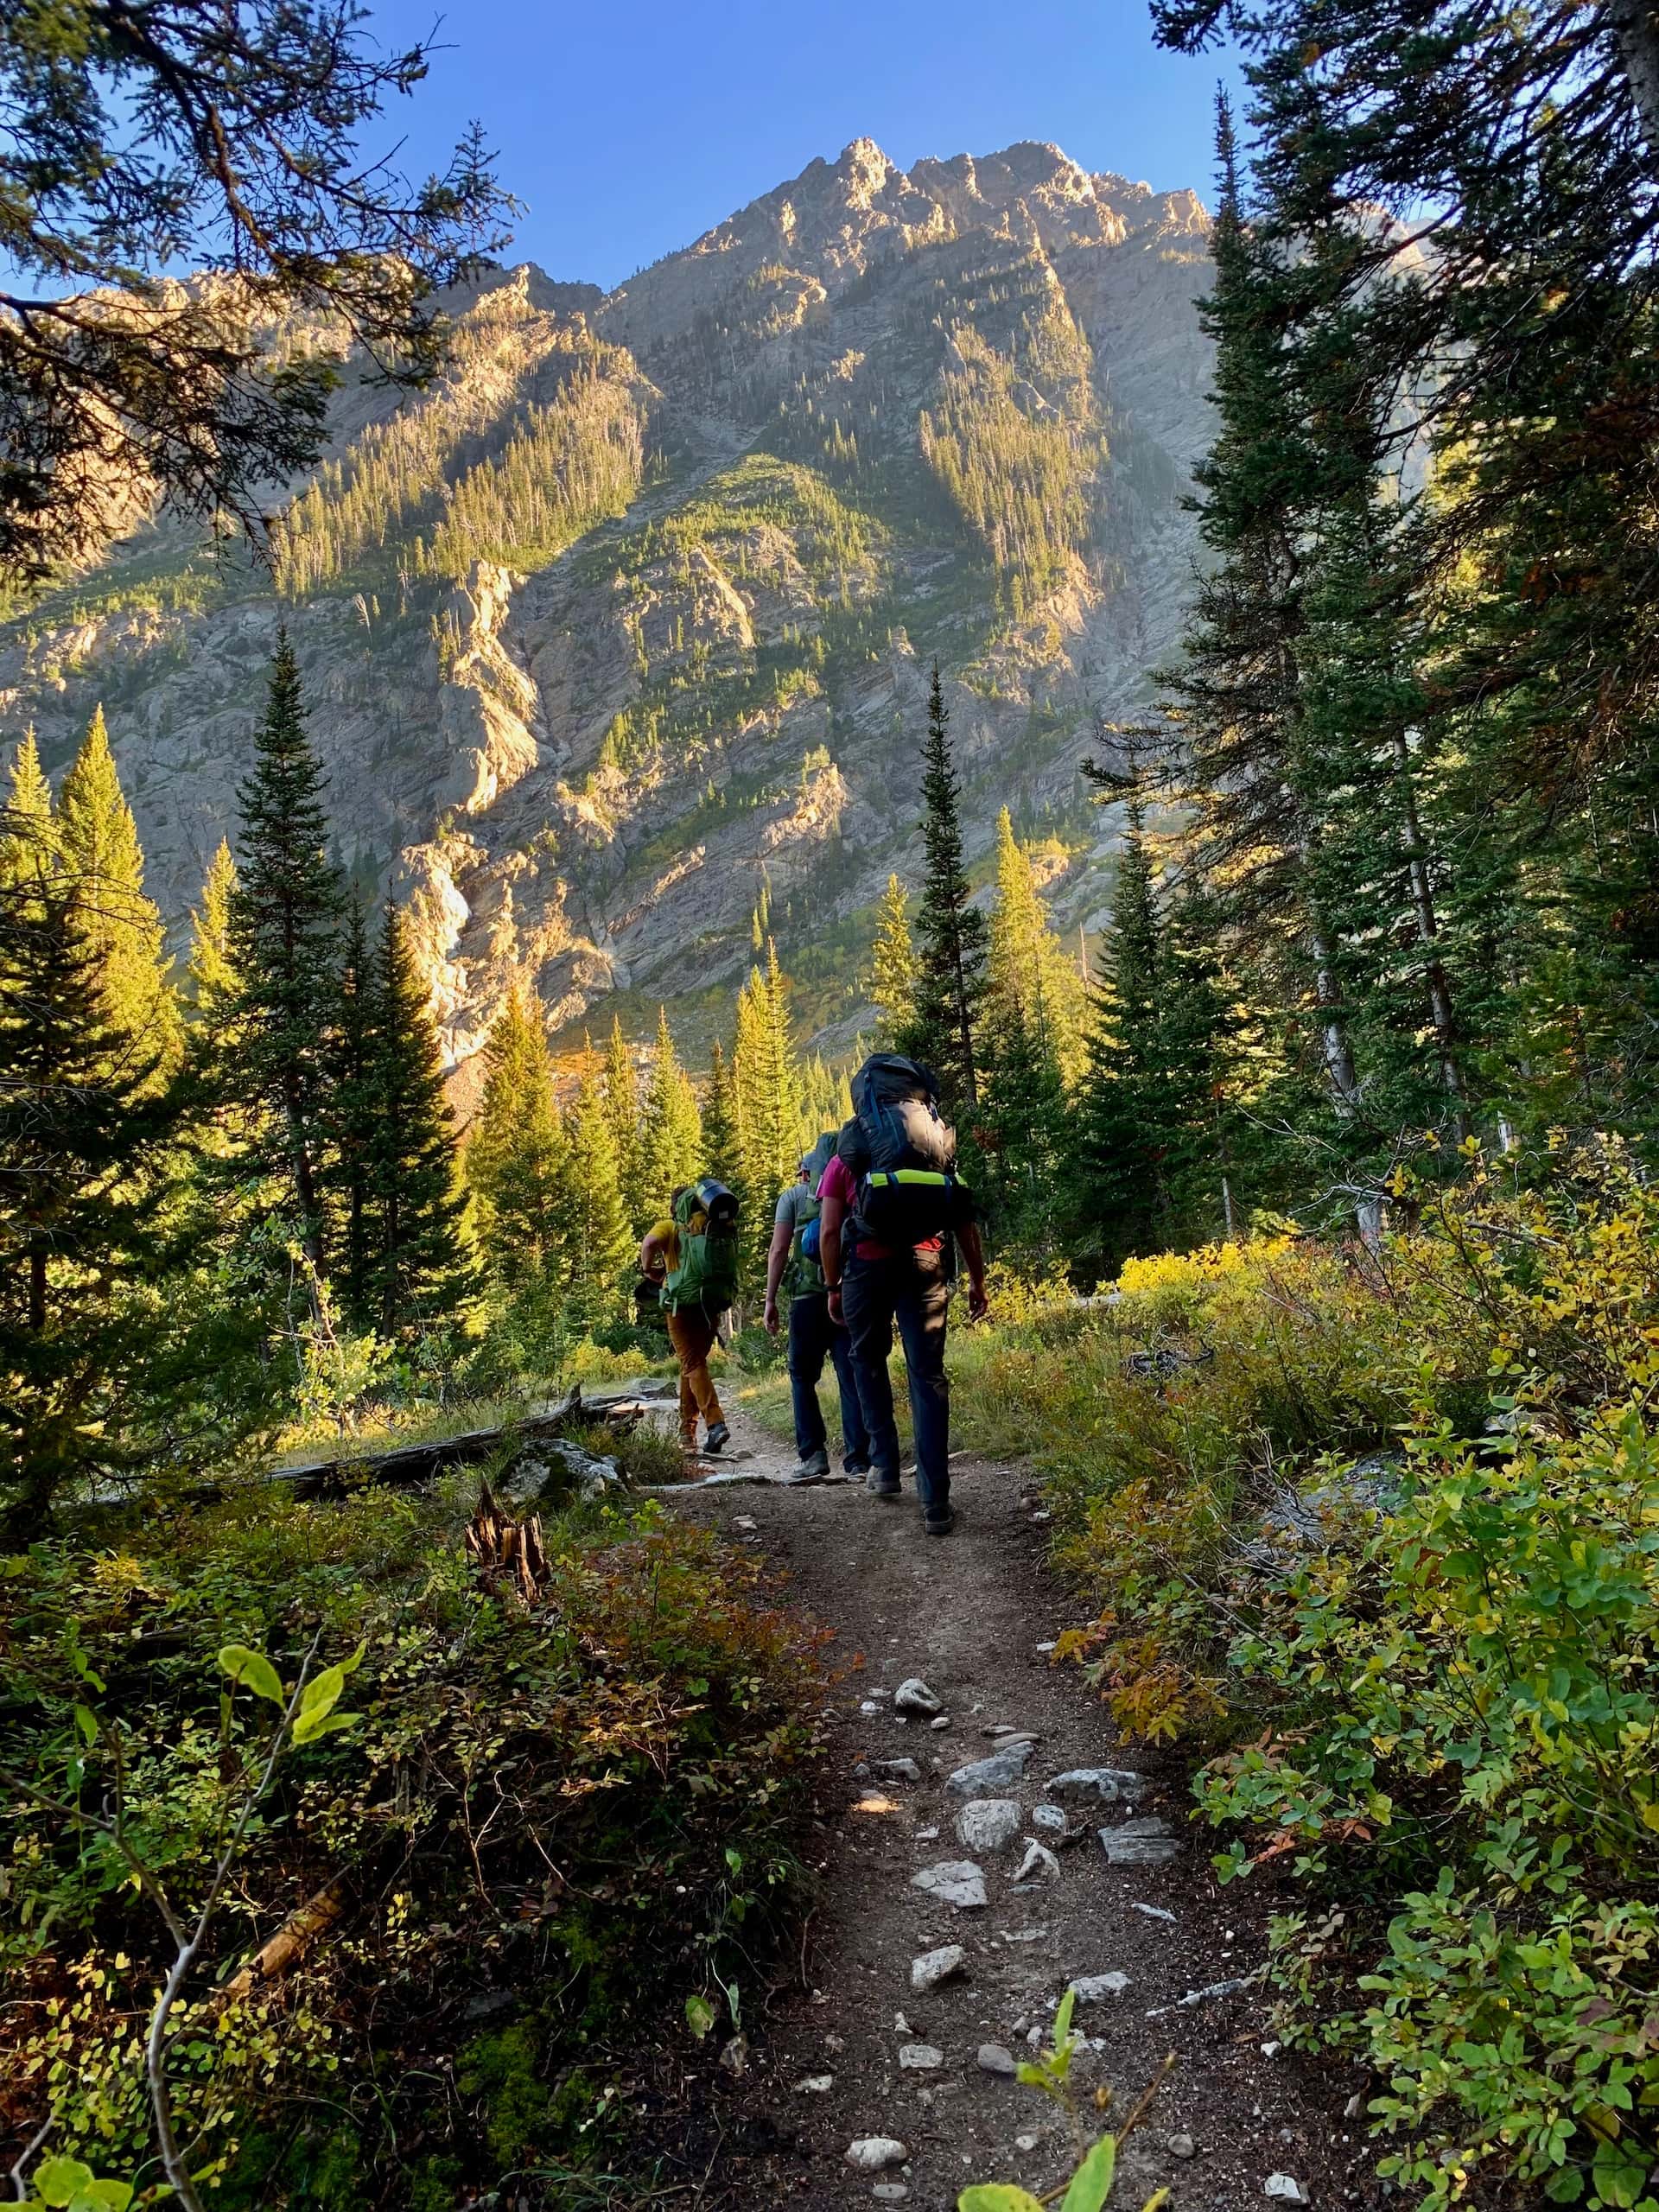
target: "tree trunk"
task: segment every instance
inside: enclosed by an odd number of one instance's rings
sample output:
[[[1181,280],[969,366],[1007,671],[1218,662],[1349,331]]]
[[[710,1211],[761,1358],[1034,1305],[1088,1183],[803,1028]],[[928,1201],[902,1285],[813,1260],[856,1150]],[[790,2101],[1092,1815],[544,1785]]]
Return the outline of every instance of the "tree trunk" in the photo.
[[[1361,1103],[1360,1085],[1343,1016],[1341,995],[1336,980],[1334,951],[1321,923],[1310,924],[1310,941],[1314,957],[1316,1000],[1319,1011],[1323,1054],[1326,1072],[1341,1112],[1350,1116],[1357,1115]]]
[[[1643,0],[1611,0],[1607,16],[1615,36],[1651,163],[1659,169],[1659,10]]]
[[[1468,1134],[1466,1096],[1455,1051],[1455,1029],[1450,987],[1439,952],[1438,923],[1418,812],[1407,734],[1401,730],[1395,737],[1409,876],[1418,936],[1426,955],[1425,983],[1440,1065],[1441,1085],[1452,1104],[1454,1129],[1460,1142]]]

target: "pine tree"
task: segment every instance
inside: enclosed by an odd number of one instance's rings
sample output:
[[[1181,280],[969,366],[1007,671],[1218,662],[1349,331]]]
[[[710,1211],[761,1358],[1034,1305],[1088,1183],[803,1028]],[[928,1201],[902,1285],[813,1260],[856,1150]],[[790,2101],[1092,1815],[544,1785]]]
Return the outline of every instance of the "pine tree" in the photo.
[[[1079,972],[1053,931],[1028,854],[1014,838],[1009,810],[1003,808],[997,822],[997,902],[990,916],[984,1015],[990,1038],[1008,1034],[1020,1023],[1030,1030],[1033,1049],[1052,1058],[1063,1084],[1070,1088],[1082,1071],[1084,988]]]
[[[1264,989],[1301,1014],[1321,1062],[1340,1148],[1353,1153],[1370,1140],[1348,1003],[1353,971],[1334,916],[1347,870],[1343,849],[1325,836],[1326,804],[1353,759],[1334,760],[1306,714],[1309,575],[1332,498],[1370,496],[1370,480],[1352,446],[1338,454],[1323,445],[1290,383],[1288,364],[1320,294],[1321,271],[1306,256],[1246,222],[1230,108],[1224,96],[1217,104],[1221,195],[1211,244],[1216,281],[1202,317],[1216,344],[1215,395],[1221,425],[1214,448],[1196,471],[1201,533],[1217,558],[1199,586],[1182,666],[1167,679],[1181,715],[1183,798],[1194,811],[1194,858],[1207,882],[1227,885],[1227,925],[1262,968]]]
[[[243,1102],[264,1111],[264,1127],[257,1147],[270,1172],[283,1176],[290,1190],[303,1249],[318,1281],[325,1272],[324,1229],[320,1183],[320,1124],[327,1075],[327,1034],[334,1001],[340,887],[327,855],[323,778],[308,740],[298,666],[284,630],[272,662],[265,715],[256,741],[256,766],[240,789],[242,861],[231,908],[230,953],[242,985],[232,1014],[242,1035],[234,1080]]]
[[[791,1039],[787,993],[773,944],[769,944],[766,970],[753,969],[738,1000],[734,1075],[744,1156],[744,1200],[757,1264],[770,1240],[773,1205],[780,1191],[793,1179],[802,1145],[798,1078]]]
[[[106,1017],[96,936],[79,906],[79,884],[54,876],[43,856],[21,895],[0,963],[0,1370],[7,1417],[0,1426],[0,1474],[9,1536],[21,1541],[38,1534],[60,1488],[87,1465],[118,1466],[138,1424],[146,1356],[166,1326],[168,1255],[157,1226],[171,1110],[151,1093],[153,1065]]]
[[[184,1003],[192,1025],[211,1033],[219,1033],[228,1011],[239,997],[242,983],[232,951],[232,914],[238,878],[228,840],[222,839],[212,857],[197,906],[191,912],[191,947],[185,971]]]
[[[56,839],[64,868],[81,887],[75,906],[96,961],[106,1023],[116,1033],[137,1040],[161,1081],[176,1065],[181,1053],[182,1035],[159,911],[144,893],[144,863],[134,817],[123,793],[101,708],[96,709],[75,760],[66,777],[55,811]]]
[[[617,1319],[621,1309],[623,1289],[636,1260],[637,1249],[620,1193],[613,1124],[606,1099],[591,1071],[585,1072],[564,1127],[568,1159],[568,1222],[565,1276],[572,1319],[577,1327],[591,1331]]]
[[[908,915],[908,895],[896,874],[889,875],[887,888],[879,904],[869,984],[870,995],[882,1014],[877,1040],[885,1048],[912,1055],[918,1045],[915,1004],[918,965]]]
[[[1077,1251],[1092,1265],[1114,1268],[1129,1254],[1207,1242],[1237,1233],[1242,1217],[1239,1106],[1244,1087],[1243,1026],[1213,953],[1217,925],[1213,905],[1198,887],[1161,894],[1137,796],[1131,796],[1088,1035],[1088,1062],[1077,1107],[1071,1234]],[[1258,1138],[1252,1147],[1256,1174],[1265,1168]]]
[[[349,1323],[359,1332],[368,1333],[378,1325],[378,1279],[372,1192],[372,1162],[380,1135],[377,1060],[382,1020],[376,965],[368,944],[366,918],[361,904],[353,899],[346,907],[334,1012],[328,1026],[326,1073],[320,1122],[326,1140],[320,1175],[330,1203],[334,1279]]]
[[[365,1177],[369,1232],[365,1304],[383,1338],[401,1335],[454,1318],[472,1292],[471,1271],[463,1244],[453,1121],[445,1092],[440,1046],[404,915],[388,902],[375,950],[372,1039],[368,1078],[372,1109]]]
[[[712,1046],[710,1071],[702,1107],[703,1164],[709,1175],[731,1189],[742,1203],[745,1197],[742,1146],[732,1077],[721,1042],[717,1037]]]
[[[972,1113],[978,1104],[977,1033],[986,954],[986,925],[983,915],[971,905],[960,823],[959,791],[952,759],[939,670],[936,662],[931,684],[927,734],[923,751],[925,870],[918,929],[919,956],[915,995],[917,1033],[930,1043],[929,1060],[939,1076],[946,1110]]]
[[[696,1096],[678,1060],[664,1009],[660,1008],[658,1037],[641,1117],[640,1173],[645,1219],[653,1220],[666,1215],[673,1190],[696,1179],[702,1166],[702,1131]]]
[[[529,1280],[545,1284],[556,1275],[561,1263],[565,1230],[567,1163],[565,1141],[554,1096],[551,1059],[539,1002],[529,1003],[515,985],[495,1018],[484,1052],[485,1084],[464,1154],[467,1179],[476,1200],[478,1236],[486,1262],[499,1282],[511,1292]]]
[[[15,882],[33,883],[38,879],[40,860],[55,851],[53,796],[40,761],[35,733],[29,728],[14,749],[0,825],[0,887]]]
[[[1118,854],[1109,935],[1103,946],[1088,1039],[1088,1064],[1078,1107],[1076,1154],[1079,1243],[1113,1268],[1124,1257],[1167,1242],[1173,1223],[1165,1166],[1169,1132],[1160,1027],[1163,967],[1161,934],[1140,804],[1131,798],[1123,843]]]
[[[630,1226],[641,1236],[652,1217],[644,1198],[641,1152],[642,1134],[639,1087],[632,1058],[620,1027],[620,1018],[614,1015],[605,1060],[602,1096],[610,1128],[620,1185]]]

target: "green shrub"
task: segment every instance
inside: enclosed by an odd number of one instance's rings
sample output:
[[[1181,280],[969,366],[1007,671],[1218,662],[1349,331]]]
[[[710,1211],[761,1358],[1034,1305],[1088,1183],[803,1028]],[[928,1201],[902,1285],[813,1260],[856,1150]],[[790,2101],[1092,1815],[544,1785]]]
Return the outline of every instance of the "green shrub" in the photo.
[[[757,1568],[700,1531],[590,1505],[545,1528],[551,1576],[546,1598],[529,1609],[481,1590],[459,1546],[471,1482],[448,1491],[272,1506],[268,1491],[161,1523],[107,1529],[104,1545],[41,1547],[0,1573],[0,1632],[10,1662],[0,1698],[11,1838],[0,1912],[0,1964],[18,1999],[0,2025],[10,2100],[29,2131],[49,2118],[51,2146],[147,2184],[156,2177],[138,2057],[143,2024],[171,1944],[131,1875],[134,1853],[183,1913],[197,1910],[262,1743],[245,1695],[222,1703],[221,1646],[246,1643],[292,1681],[314,1640],[318,1666],[364,1648],[350,1687],[355,1724],[289,1752],[257,1808],[181,2012],[168,2070],[196,2177],[227,2205],[431,2202],[520,2163],[590,2164],[608,2075],[673,1993],[747,1976],[785,1917],[798,1869],[791,1840],[813,1755],[811,1649],[760,1596]],[[215,1984],[335,1882],[343,1906],[287,1977],[235,1995]],[[509,2017],[483,2031],[466,2017],[468,1999],[504,1992]],[[451,2063],[462,2105],[444,2093]]]

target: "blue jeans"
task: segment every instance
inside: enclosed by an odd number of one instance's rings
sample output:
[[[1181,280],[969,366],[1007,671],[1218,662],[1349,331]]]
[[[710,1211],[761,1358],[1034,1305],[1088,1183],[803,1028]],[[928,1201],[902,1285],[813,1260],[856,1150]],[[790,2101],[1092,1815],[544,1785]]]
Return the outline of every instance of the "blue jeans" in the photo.
[[[826,1294],[794,1297],[788,1310],[788,1369],[791,1388],[796,1440],[800,1460],[805,1461],[827,1447],[827,1431],[817,1395],[826,1353],[833,1363],[839,1390],[843,1460],[869,1465],[870,1446],[856,1382],[849,1333],[830,1321]]]
[[[856,1364],[858,1382],[876,1472],[897,1479],[899,1452],[888,1364],[895,1322],[905,1354],[913,1427],[917,1494],[924,1508],[949,1501],[949,1388],[944,1363],[950,1281],[943,1251],[918,1250],[886,1261],[852,1260],[842,1271],[842,1306]]]

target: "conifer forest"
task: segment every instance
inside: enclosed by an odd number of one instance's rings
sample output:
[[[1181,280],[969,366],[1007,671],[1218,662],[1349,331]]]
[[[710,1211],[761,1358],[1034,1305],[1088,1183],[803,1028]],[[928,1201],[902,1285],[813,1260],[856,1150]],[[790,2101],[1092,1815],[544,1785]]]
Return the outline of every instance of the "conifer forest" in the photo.
[[[362,154],[442,58],[324,0],[73,0],[0,21],[0,2172],[17,2202],[80,2212],[914,2205],[919,2212],[1242,2212],[1248,2204],[1659,2212],[1659,10],[1634,0],[1156,0],[1134,26],[1214,114],[1207,188],[1158,195],[1034,143],[898,168],[865,139],[609,292],[511,268],[512,165],[474,129],[423,182]],[[956,1144],[950,1227],[895,1253],[868,1232],[874,1182],[859,1069],[875,1053],[922,1065]],[[845,1270],[938,1267],[944,1379],[928,1380],[916,1315],[871,1352]],[[674,1287],[713,1232],[712,1183],[737,1202],[706,1366],[687,1351]],[[893,1382],[905,1479],[887,1465],[869,1374]]]

